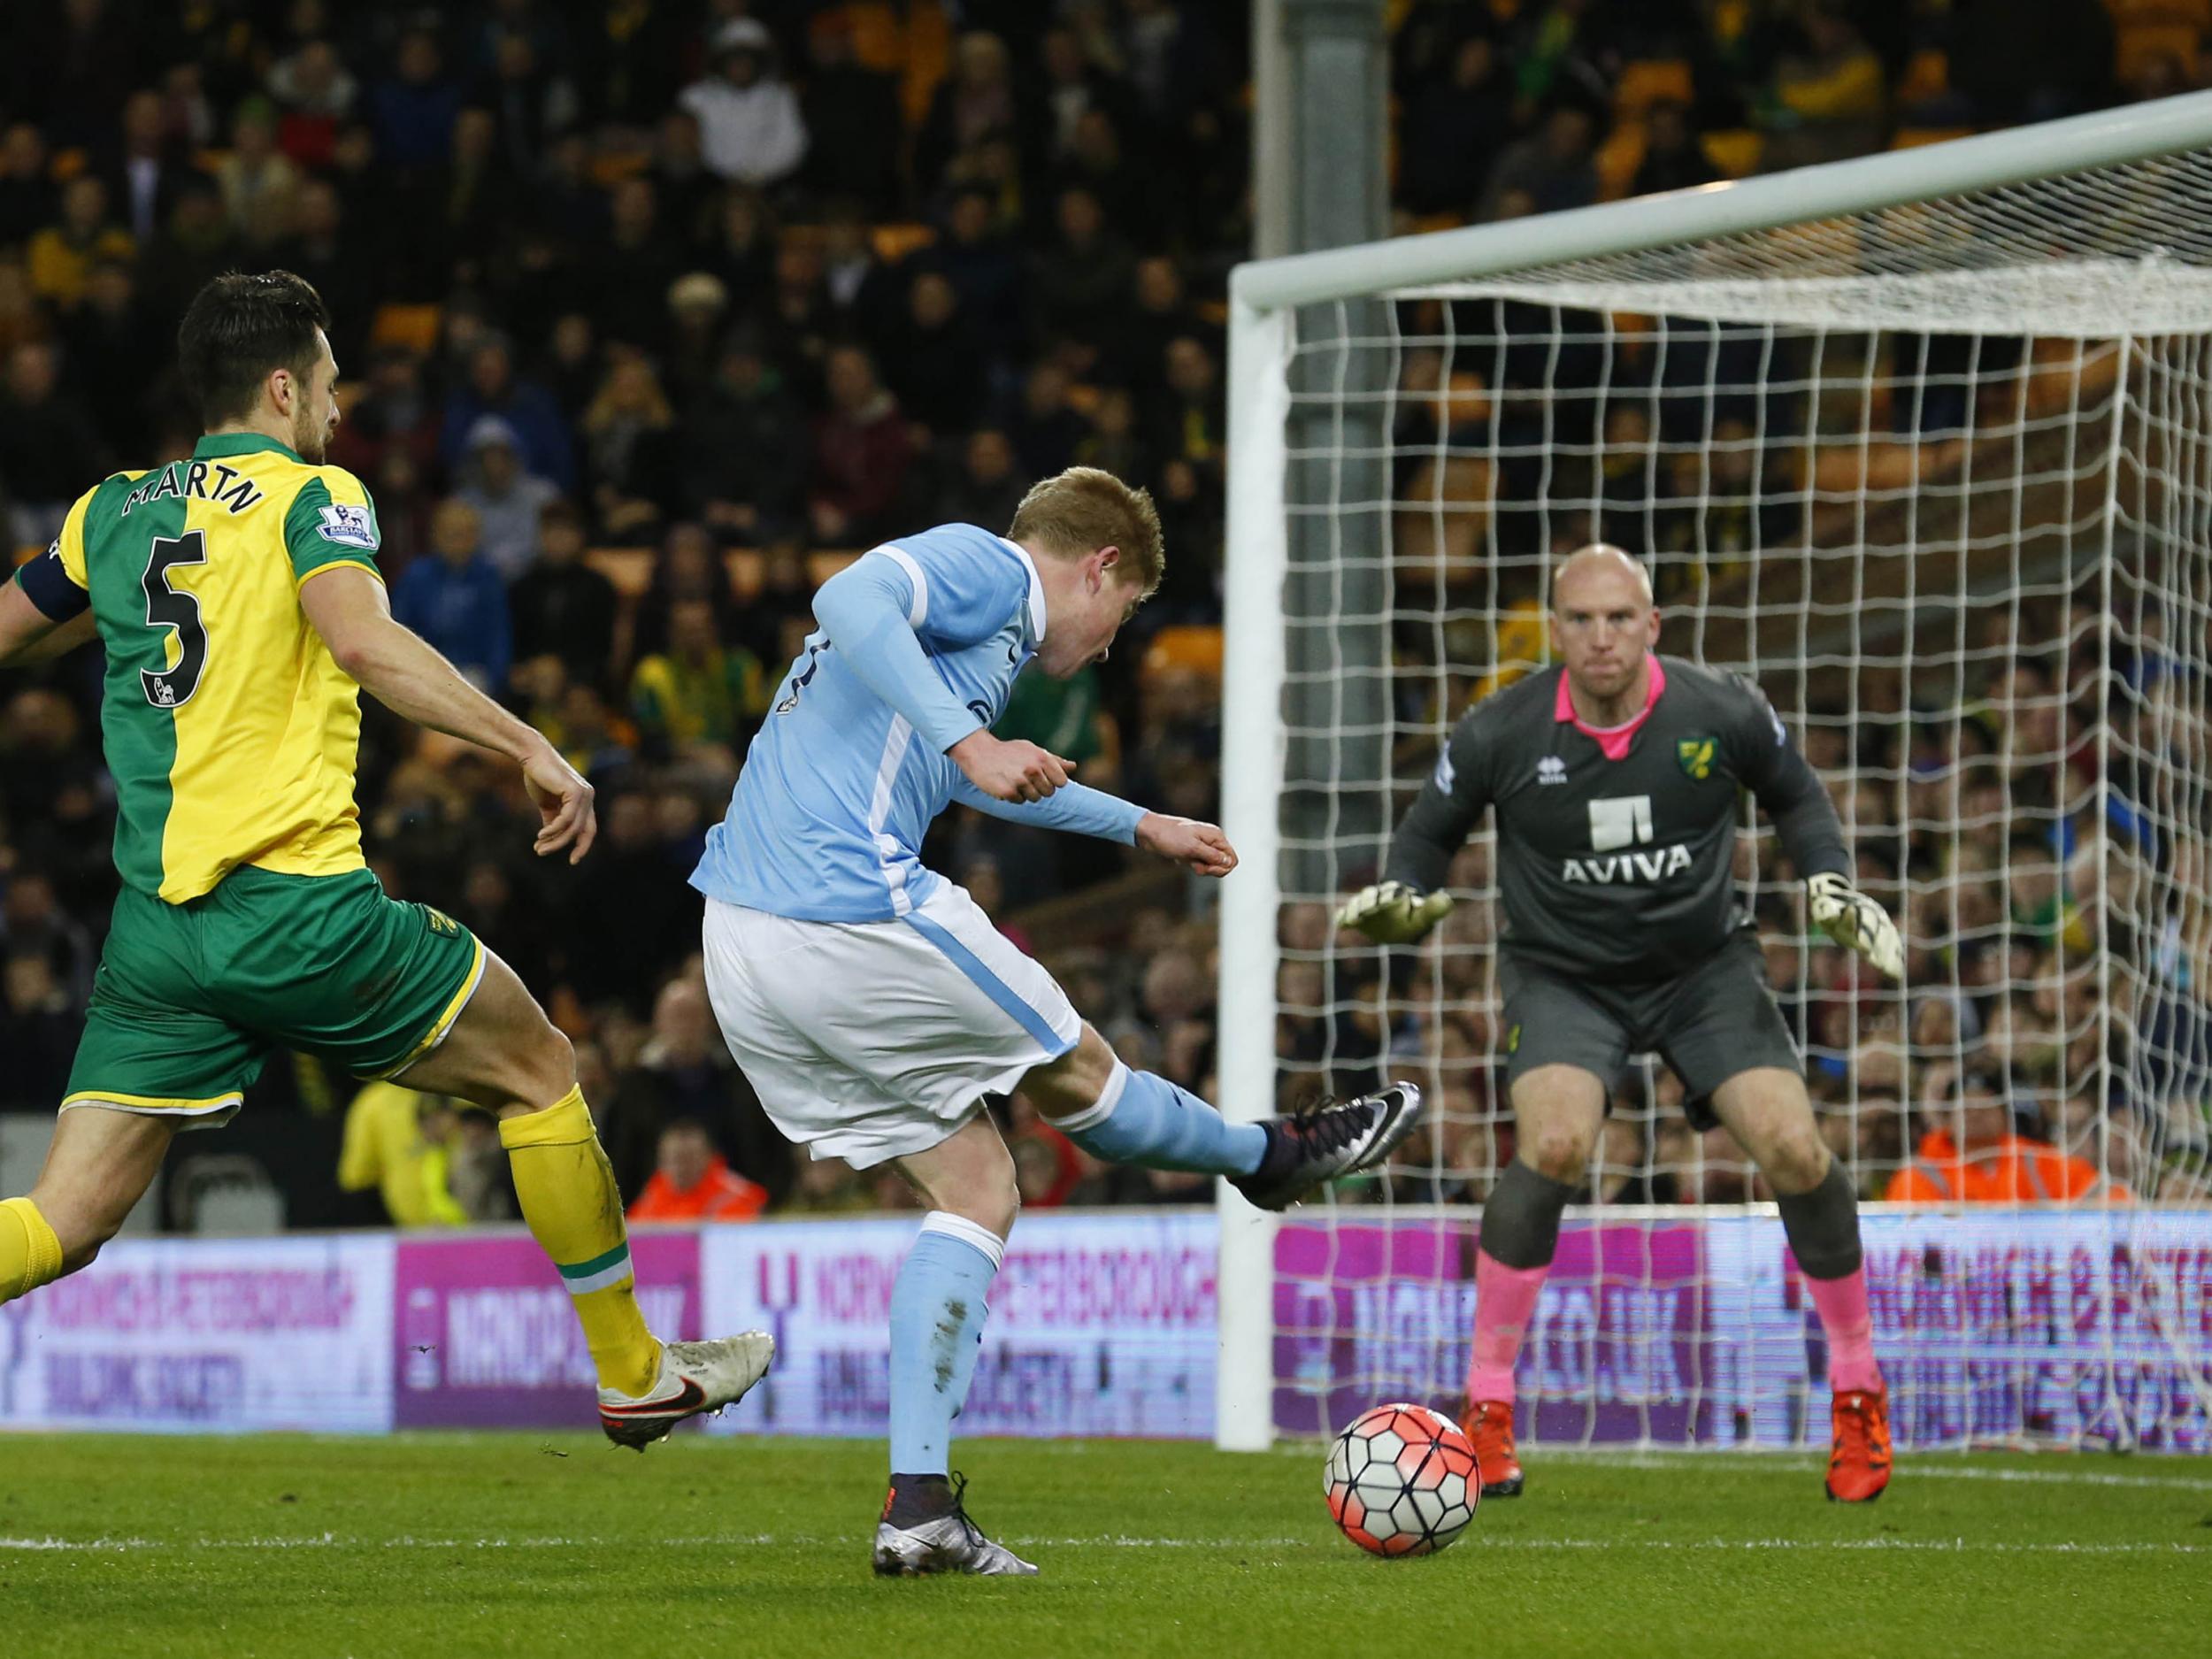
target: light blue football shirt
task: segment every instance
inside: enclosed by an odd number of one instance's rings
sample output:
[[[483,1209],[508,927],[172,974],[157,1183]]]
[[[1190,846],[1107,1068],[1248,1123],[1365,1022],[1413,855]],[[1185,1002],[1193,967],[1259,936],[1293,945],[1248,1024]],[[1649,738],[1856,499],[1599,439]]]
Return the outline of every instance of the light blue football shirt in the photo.
[[[1035,653],[1048,624],[1042,584],[1031,555],[1018,544],[972,525],[943,526],[878,547],[824,587],[815,603],[818,626],[780,685],[775,703],[751,745],[725,820],[712,828],[691,885],[719,901],[798,919],[854,923],[904,918],[943,879],[921,864],[918,851],[931,823],[956,797],[1008,818],[1131,841],[1141,810],[1073,783],[1037,804],[1018,807],[985,798],[942,751],[973,731],[992,726],[1002,712],[1015,679]],[[910,687],[909,708],[926,703],[923,730],[865,683],[849,658],[882,626],[911,628],[935,681]]]

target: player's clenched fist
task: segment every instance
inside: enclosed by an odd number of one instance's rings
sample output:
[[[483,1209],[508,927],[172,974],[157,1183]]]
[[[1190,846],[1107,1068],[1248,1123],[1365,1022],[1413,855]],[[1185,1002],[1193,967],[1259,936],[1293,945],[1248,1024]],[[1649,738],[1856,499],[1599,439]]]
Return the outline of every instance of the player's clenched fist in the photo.
[[[1026,741],[1003,741],[979,729],[952,747],[948,754],[979,790],[998,800],[1011,802],[1034,802],[1045,799],[1067,784],[1076,764]]]
[[[1842,873],[1830,872],[1811,876],[1806,882],[1811,918],[1837,942],[1862,955],[1889,979],[1902,979],[1904,968],[1901,938],[1893,920],[1876,901],[1856,890]]]
[[[1389,944],[1411,942],[1423,937],[1454,908],[1454,902],[1447,892],[1425,895],[1405,883],[1391,880],[1365,887],[1341,908],[1336,918],[1338,926],[1354,928],[1377,942]]]
[[[1220,827],[1200,821],[1159,813],[1148,813],[1135,826],[1134,842],[1139,848],[1181,864],[1201,876],[1224,877],[1237,866],[1237,856]]]

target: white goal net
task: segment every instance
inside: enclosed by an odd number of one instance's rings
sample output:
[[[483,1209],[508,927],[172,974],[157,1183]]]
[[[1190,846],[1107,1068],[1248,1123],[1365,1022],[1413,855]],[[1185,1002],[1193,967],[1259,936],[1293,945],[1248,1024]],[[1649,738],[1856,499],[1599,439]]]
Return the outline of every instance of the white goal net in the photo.
[[[1449,1402],[1465,1374],[1479,1208],[1515,1145],[1500,1048],[1487,825],[1452,869],[1460,907],[1424,946],[1386,951],[1331,927],[1329,908],[1368,880],[1452,724],[1473,699],[1546,664],[1548,571],[1563,552],[1602,540],[1645,560],[1665,617],[1660,650],[1754,674],[1831,790],[1866,889],[1899,917],[1910,956],[1898,988],[1808,930],[1795,880],[1765,822],[1746,807],[1738,870],[1827,1141],[1861,1194],[1877,1333],[1901,1445],[2067,1443],[2212,1450],[2212,98],[2200,96],[1711,191],[1246,268],[1234,326],[1226,804],[1248,864],[1224,909],[1222,1078],[1233,1110],[1249,1114],[1406,1075],[1430,1091],[1431,1118],[1391,1171],[1270,1225],[1224,1197],[1222,1443],[1322,1432],[1384,1399]],[[1827,1438],[1820,1340],[1763,1186],[1724,1131],[1692,1128],[1675,1079],[1647,1059],[1617,1080],[1610,1115],[1521,1358],[1522,1433],[1540,1442],[1783,1446]]]

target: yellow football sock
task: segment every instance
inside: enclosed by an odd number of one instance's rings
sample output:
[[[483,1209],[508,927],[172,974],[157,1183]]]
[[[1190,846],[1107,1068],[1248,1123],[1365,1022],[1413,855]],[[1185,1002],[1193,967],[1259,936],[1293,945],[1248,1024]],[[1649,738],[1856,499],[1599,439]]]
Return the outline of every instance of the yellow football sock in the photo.
[[[0,1201],[0,1303],[5,1303],[62,1276],[63,1253],[58,1238],[37,1207],[27,1198],[20,1197]]]
[[[651,1334],[638,1307],[618,1188],[579,1087],[549,1107],[501,1120],[500,1128],[524,1217],[535,1239],[556,1264],[573,1300],[601,1384],[636,1396],[649,1391],[657,1373],[660,1345]]]

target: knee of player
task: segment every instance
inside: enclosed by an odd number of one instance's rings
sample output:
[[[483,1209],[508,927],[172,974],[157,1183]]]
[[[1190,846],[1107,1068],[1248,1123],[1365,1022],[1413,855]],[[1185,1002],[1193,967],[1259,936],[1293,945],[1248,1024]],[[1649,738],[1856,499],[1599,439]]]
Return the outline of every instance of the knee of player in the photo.
[[[33,1192],[32,1199],[51,1229],[61,1249],[64,1274],[73,1273],[96,1261],[103,1247],[119,1233],[127,1211],[109,1207],[86,1208],[65,1203]]]
[[[965,1184],[959,1193],[935,1195],[936,1207],[975,1223],[1003,1239],[1008,1237],[1019,1211],[1020,1199],[1015,1166],[1010,1157]]]
[[[1551,1180],[1564,1184],[1578,1184],[1586,1173],[1594,1145],[1593,1139],[1569,1129],[1546,1129],[1534,1137],[1525,1148],[1525,1158],[1538,1172]]]
[[[1118,1058],[1104,1039],[1087,1021],[1075,1046],[1060,1056],[1030,1070],[1020,1085],[1023,1094],[1048,1118],[1067,1118],[1081,1112],[1099,1102]]]
[[[1832,1158],[1828,1148],[1816,1127],[1809,1124],[1786,1133],[1775,1141],[1762,1162],[1762,1171],[1770,1186],[1779,1194],[1793,1194],[1810,1191],[1824,1179]]]

